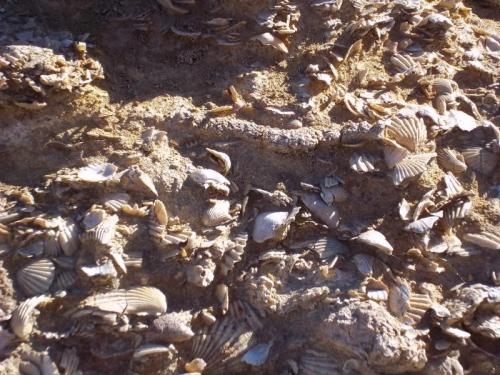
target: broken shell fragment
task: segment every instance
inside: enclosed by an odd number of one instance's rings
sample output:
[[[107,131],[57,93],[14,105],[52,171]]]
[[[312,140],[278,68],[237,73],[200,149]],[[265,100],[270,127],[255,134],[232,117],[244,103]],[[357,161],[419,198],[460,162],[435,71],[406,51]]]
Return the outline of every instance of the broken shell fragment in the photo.
[[[17,281],[24,293],[28,296],[33,296],[45,293],[50,289],[55,276],[55,267],[52,261],[48,259],[41,259],[33,262],[23,268],[17,272],[16,277]]]
[[[319,219],[330,228],[334,229],[339,226],[340,218],[340,213],[338,209],[334,204],[328,205],[323,201],[319,195],[312,193],[305,193],[301,195],[301,200],[311,213]]]
[[[466,241],[487,249],[496,250],[500,250],[500,235],[493,233],[484,231],[479,233],[468,233],[464,235],[463,239]]]
[[[10,323],[10,327],[16,336],[23,340],[26,340],[32,332],[34,322],[33,321],[33,311],[39,304],[44,303],[50,301],[50,298],[44,295],[40,295],[26,300],[19,304],[19,305],[13,313]]]
[[[174,312],[172,313],[164,314],[154,320],[151,326],[154,333],[154,338],[163,341],[175,343],[187,341],[193,337],[194,333],[189,325],[189,322],[191,318],[191,314],[187,312]]]
[[[438,216],[431,216],[420,219],[408,224],[404,229],[406,231],[414,232],[419,234],[423,234],[426,233],[431,230],[436,221],[440,219]]]
[[[230,158],[226,153],[215,150],[208,148],[206,148],[207,152],[216,160],[221,167],[222,169],[224,174],[226,174],[230,171],[231,167],[231,162]]]
[[[269,45],[284,53],[288,53],[288,49],[284,42],[282,40],[268,32],[261,34],[254,37],[252,39],[259,41],[262,45]]]
[[[210,169],[198,168],[192,172],[190,176],[193,181],[206,189],[211,188],[224,194],[228,195],[230,191],[230,181],[218,172]]]
[[[350,168],[355,171],[359,173],[363,173],[370,172],[375,170],[375,159],[372,155],[365,153],[354,153],[351,157],[349,162],[350,164]]]
[[[468,166],[465,164],[463,156],[457,152],[448,148],[444,148],[437,151],[437,158],[438,164],[446,170],[458,175],[465,172]]]
[[[391,244],[387,240],[385,236],[381,232],[374,230],[369,230],[362,233],[355,239],[364,244],[366,244],[375,247],[380,250],[384,253],[389,255],[393,253],[393,248]]]
[[[480,173],[485,175],[489,175],[495,169],[498,159],[497,155],[483,148],[479,147],[472,147],[474,148],[469,148],[462,151],[463,156],[466,164],[473,170]]]
[[[151,177],[143,171],[137,165],[133,165],[133,166],[126,170],[121,177],[120,182],[121,185],[124,189],[141,193],[150,196],[157,197],[158,193]]]
[[[429,161],[437,154],[434,153],[426,153],[420,154],[411,155],[405,158],[399,162],[395,164],[392,174],[393,182],[396,186],[401,184],[404,181],[410,178],[415,177],[421,174],[427,170]]]

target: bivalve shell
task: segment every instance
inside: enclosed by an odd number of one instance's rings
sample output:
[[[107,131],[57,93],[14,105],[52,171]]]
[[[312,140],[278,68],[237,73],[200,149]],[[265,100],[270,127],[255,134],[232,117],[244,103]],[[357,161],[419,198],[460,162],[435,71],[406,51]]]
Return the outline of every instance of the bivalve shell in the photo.
[[[50,289],[55,276],[55,267],[52,261],[48,259],[41,259],[33,262],[18,271],[16,275],[17,282],[23,291],[27,296],[33,296],[45,293]]]
[[[208,209],[204,214],[202,218],[202,223],[206,226],[215,226],[226,223],[232,220],[233,218],[229,212],[230,208],[230,202],[226,200],[210,200],[211,205]]]
[[[479,147],[472,147],[474,148],[469,148],[462,151],[463,156],[466,164],[473,170],[480,173],[485,175],[489,175],[495,169],[497,162],[498,157],[494,154],[483,148]]]
[[[223,175],[216,171],[211,169],[200,168],[196,168],[191,174],[190,176],[193,181],[206,189],[211,188],[222,193],[226,195],[230,193],[230,181],[226,179]]]
[[[301,200],[311,213],[319,219],[330,228],[334,229],[338,227],[340,220],[340,213],[336,205],[328,205],[323,201],[319,195],[312,193],[306,193],[301,195]]]
[[[10,327],[16,336],[25,341],[29,336],[33,328],[33,311],[39,304],[50,301],[50,298],[44,295],[40,295],[26,300],[20,303],[13,313],[10,323]]]
[[[399,144],[414,152],[423,144],[427,141],[427,129],[422,119],[416,117],[400,118],[395,117],[385,129],[385,136],[395,141]]]
[[[359,242],[373,246],[380,250],[386,254],[392,254],[393,250],[392,245],[388,242],[386,238],[381,232],[374,230],[369,230],[362,233],[356,238]]]
[[[275,239],[279,232],[280,228],[286,224],[286,220],[288,216],[288,212],[263,212],[258,215],[255,220],[252,236],[253,240],[258,243],[262,243],[270,239]]]
[[[354,153],[351,157],[349,162],[350,164],[350,168],[355,171],[359,173],[363,173],[370,172],[375,170],[375,159],[372,155],[365,153]]]
[[[487,249],[496,250],[500,250],[500,235],[493,233],[484,231],[479,233],[468,233],[464,235],[463,239],[466,241]]]
[[[151,177],[143,171],[136,165],[132,165],[121,177],[120,182],[122,187],[127,190],[136,191],[145,195],[150,196],[157,197],[158,193]]]
[[[112,179],[116,176],[117,168],[115,165],[108,163],[104,163],[102,164],[89,164],[88,166],[80,168],[77,175],[78,179],[84,182],[95,183],[101,183]]]
[[[444,148],[437,151],[437,160],[439,165],[446,170],[458,175],[465,172],[467,168],[467,166],[464,161],[464,157],[459,153],[455,151],[448,148]]]
[[[417,176],[421,174],[427,170],[429,161],[437,154],[434,153],[425,153],[419,154],[411,155],[405,158],[396,164],[393,170],[392,174],[393,182],[396,186],[400,184],[407,179]]]

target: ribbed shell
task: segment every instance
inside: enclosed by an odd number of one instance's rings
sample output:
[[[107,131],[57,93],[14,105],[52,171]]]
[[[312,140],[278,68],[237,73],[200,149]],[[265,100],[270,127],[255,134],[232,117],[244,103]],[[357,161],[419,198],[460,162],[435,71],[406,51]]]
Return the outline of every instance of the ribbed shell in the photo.
[[[58,237],[59,243],[65,255],[69,256],[74,255],[77,251],[79,247],[79,230],[75,222],[71,219],[65,219],[60,222],[59,227],[59,235]]]
[[[245,249],[248,239],[248,235],[245,231],[236,235],[232,242],[231,247],[225,250],[224,256],[224,263],[220,265],[222,274],[227,275],[229,271],[233,270],[236,263],[240,262],[244,253]]]
[[[78,375],[78,367],[80,360],[77,353],[77,349],[74,347],[72,348],[67,348],[63,351],[59,365],[60,368],[64,369],[64,375]]]
[[[440,218],[436,216],[430,216],[415,221],[405,226],[404,230],[421,234],[427,233]]]
[[[439,149],[437,153],[437,159],[438,163],[441,167],[447,171],[450,171],[455,174],[460,174],[465,172],[468,166],[465,164],[463,156],[459,153],[455,151],[448,148]]]
[[[447,229],[451,229],[454,226],[455,220],[464,218],[471,212],[472,208],[472,201],[467,197],[460,197],[457,199],[455,199],[444,207],[442,207],[443,211],[443,223]]]
[[[230,181],[226,179],[223,175],[216,171],[211,169],[198,168],[192,172],[190,176],[193,181],[207,189],[210,187],[223,193],[228,194],[229,192]]]
[[[474,244],[481,247],[493,250],[500,250],[500,235],[489,232],[484,231],[479,233],[468,233],[464,235],[463,239],[466,241]]]
[[[190,339],[195,335],[188,323],[188,321],[191,317],[189,313],[179,313],[175,312],[162,315],[154,320],[151,326],[154,332],[158,334],[158,340],[176,343],[186,341]]]
[[[82,241],[84,240],[89,241],[89,240],[97,242],[99,244],[107,246],[111,246],[116,233],[116,224],[118,223],[119,219],[117,215],[109,215],[111,216],[104,217],[102,221],[92,229],[86,232],[82,237]]]
[[[409,153],[406,149],[395,144],[385,146],[383,151],[384,153],[384,159],[388,168],[390,169],[394,168],[397,164],[407,157]]]
[[[389,308],[391,312],[397,316],[408,318],[415,323],[419,322],[427,310],[431,307],[433,302],[428,296],[424,294],[412,293],[408,286],[404,283],[396,285],[392,285],[390,289],[389,298]]]
[[[350,250],[348,246],[343,242],[331,236],[324,236],[316,239],[306,241],[302,241],[296,244],[289,245],[289,248],[294,249],[300,249],[307,248],[314,251],[318,254],[321,259],[325,259],[332,258],[337,255],[343,255],[347,254]]]
[[[365,276],[366,277],[372,276],[374,272],[374,264],[375,258],[369,255],[365,254],[356,254],[353,258],[353,260],[359,272]]]
[[[359,242],[373,246],[377,248],[387,254],[392,254],[393,249],[392,245],[388,242],[386,238],[381,232],[374,230],[369,230],[362,233],[356,238]]]
[[[19,365],[19,369],[22,375],[61,375],[56,364],[51,358],[47,352],[36,352],[30,350],[29,352],[25,352],[20,355],[22,360]]]
[[[48,259],[41,259],[33,262],[18,271],[16,275],[17,282],[23,291],[27,296],[33,296],[45,293],[50,289],[55,276],[55,267],[52,261]]]
[[[55,280],[54,285],[53,287],[56,291],[69,289],[70,287],[74,285],[77,279],[77,275],[75,271],[71,270],[65,270],[60,273],[57,276]]]
[[[497,163],[498,156],[480,147],[475,147],[473,148],[469,148],[462,151],[463,156],[466,164],[473,170],[485,175],[489,175],[494,170]]]
[[[351,157],[349,162],[350,164],[350,168],[355,171],[359,173],[371,172],[371,171],[375,170],[375,159],[372,155],[364,153],[354,153]]]
[[[85,230],[89,230],[95,227],[101,223],[105,218],[107,216],[105,211],[101,209],[93,209],[88,212],[85,215],[82,221],[83,226]]]
[[[167,303],[165,295],[159,289],[152,287],[137,287],[126,290],[117,290],[88,297],[83,302],[83,306],[94,307],[100,310],[109,312],[142,315],[148,315],[165,313],[167,309]]]
[[[111,179],[115,176],[117,169],[115,165],[108,163],[104,163],[102,164],[89,164],[88,166],[80,168],[78,171],[78,179],[85,182],[93,183],[97,183],[106,181]]]
[[[319,195],[312,193],[304,193],[301,197],[303,203],[313,215],[319,219],[330,228],[334,229],[338,227],[340,220],[340,213],[338,209],[335,205],[328,205],[323,201]]]
[[[427,170],[429,161],[437,154],[434,153],[425,153],[421,154],[410,155],[396,164],[393,170],[393,182],[395,185],[399,185],[405,180],[416,176],[422,173]]]
[[[284,225],[288,216],[288,212],[263,212],[256,217],[252,234],[252,237],[255,242],[260,243],[264,242],[267,240],[275,238],[280,227]]]
[[[446,196],[449,198],[453,197],[463,192],[463,188],[462,186],[456,177],[450,172],[447,173],[447,174],[443,176],[443,179],[446,186]]]
[[[211,205],[204,214],[202,218],[203,225],[208,226],[215,226],[231,221],[232,217],[229,212],[230,208],[230,202],[226,200],[212,200]]]
[[[158,193],[151,177],[146,173],[140,169],[137,165],[133,165],[123,174],[120,180],[121,185],[124,189],[137,192],[142,193],[148,196],[158,197]]]
[[[411,219],[411,213],[410,215],[411,209],[410,204],[403,198],[399,204],[398,207],[399,215],[401,219],[405,221]]]
[[[342,373],[341,368],[337,362],[326,353],[314,350],[307,349],[300,359],[300,375],[341,375]]]
[[[103,201],[104,207],[113,213],[118,212],[122,209],[122,207],[130,201],[130,197],[128,194],[124,193],[111,193],[104,196]]]
[[[420,145],[424,144],[427,140],[427,130],[423,120],[416,117],[400,118],[394,117],[391,122],[385,129],[386,136],[401,145],[405,147],[411,151],[415,152]]]
[[[50,298],[44,295],[40,295],[26,300],[20,303],[14,311],[10,322],[10,326],[15,335],[21,339],[26,340],[29,336],[33,328],[33,317],[32,315],[35,308],[41,303],[50,300]]]

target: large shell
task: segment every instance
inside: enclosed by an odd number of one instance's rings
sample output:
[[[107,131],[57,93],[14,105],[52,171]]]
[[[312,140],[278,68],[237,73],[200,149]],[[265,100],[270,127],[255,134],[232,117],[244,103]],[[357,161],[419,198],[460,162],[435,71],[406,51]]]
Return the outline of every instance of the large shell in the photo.
[[[84,182],[95,183],[101,183],[112,179],[116,176],[117,168],[115,165],[108,163],[101,164],[89,164],[88,166],[80,168],[77,175],[79,180]]]
[[[416,117],[400,118],[395,117],[385,129],[385,135],[411,151],[415,152],[420,145],[424,144],[427,140],[427,129],[422,119]]]
[[[33,262],[18,271],[16,275],[17,282],[23,291],[27,296],[33,296],[45,293],[50,289],[55,276],[55,267],[52,261],[48,259],[41,259]]]
[[[157,197],[158,193],[151,177],[143,171],[136,165],[133,165],[122,175],[120,180],[121,186],[125,189],[138,192],[150,196]]]
[[[362,233],[356,238],[359,242],[373,246],[387,254],[392,254],[393,250],[392,245],[388,242],[386,238],[381,232],[374,230],[369,230]]]
[[[211,169],[197,168],[192,172],[190,176],[193,181],[198,184],[202,186],[206,189],[211,188],[222,193],[226,195],[230,193],[230,181],[226,179],[223,175],[216,171]]]
[[[365,153],[354,153],[351,157],[349,161],[351,169],[359,173],[371,172],[371,171],[375,170],[375,159],[372,155]]]
[[[466,164],[473,170],[480,173],[485,175],[489,175],[494,170],[497,163],[498,156],[494,154],[483,148],[479,147],[472,147],[474,148],[469,148],[462,151],[463,156]]]
[[[28,338],[33,328],[33,312],[36,307],[42,303],[47,302],[51,299],[45,295],[41,295],[26,300],[20,303],[13,313],[10,323],[10,326],[15,335],[21,339],[24,340]]]
[[[165,296],[159,289],[152,287],[135,287],[125,290],[117,290],[88,297],[82,303],[83,306],[94,307],[100,310],[120,314],[151,315],[165,313],[167,309],[167,301]]]
[[[396,164],[392,172],[393,182],[395,185],[399,185],[405,180],[419,175],[427,170],[427,166],[429,162],[436,154],[434,153],[425,153],[419,154],[411,155],[405,158]]]
[[[455,174],[460,174],[466,172],[467,166],[464,161],[464,157],[459,153],[455,151],[448,148],[438,149],[437,156],[437,160],[440,166],[446,170],[446,171],[450,171]]]
[[[301,195],[301,199],[304,204],[312,214],[318,218],[325,224],[330,228],[334,229],[338,227],[340,219],[340,213],[338,209],[334,204],[328,205],[323,201],[319,195],[312,193],[306,193]]]
[[[255,242],[260,243],[267,241],[265,240],[273,239],[277,236],[279,231],[281,227],[285,225],[288,216],[288,212],[263,212],[256,217],[252,234],[252,237]]]
[[[325,352],[309,349],[307,349],[304,354],[300,357],[299,369],[300,367],[300,374],[305,375],[339,375],[343,373],[341,367],[336,360],[326,353]]]
[[[204,214],[202,218],[202,221],[205,226],[215,226],[226,223],[233,219],[229,211],[230,209],[230,202],[226,200],[210,200],[211,205],[208,209]]]
[[[463,239],[466,241],[487,249],[496,250],[500,250],[500,235],[493,233],[484,231],[479,233],[468,233],[464,235]]]
[[[175,312],[162,315],[154,320],[151,326],[153,330],[155,339],[174,343],[187,341],[193,337],[194,333],[188,323],[191,318],[191,314],[184,312]]]

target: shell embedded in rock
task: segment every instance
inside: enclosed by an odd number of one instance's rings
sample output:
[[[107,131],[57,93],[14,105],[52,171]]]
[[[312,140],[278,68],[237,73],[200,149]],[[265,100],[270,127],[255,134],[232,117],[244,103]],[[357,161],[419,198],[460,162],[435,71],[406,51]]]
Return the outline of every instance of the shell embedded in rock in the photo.
[[[121,185],[124,189],[138,192],[150,196],[157,197],[158,193],[151,177],[143,171],[136,165],[133,165],[125,171],[121,177],[120,182]]]
[[[240,262],[242,259],[248,239],[248,235],[245,231],[241,233],[237,234],[231,242],[229,247],[225,249],[223,258],[224,262],[220,266],[222,275],[227,275],[230,271],[234,269],[236,263]]]
[[[136,287],[125,290],[117,290],[88,297],[81,304],[86,307],[94,307],[101,311],[112,312],[120,314],[151,315],[165,313],[167,309],[167,303],[165,295],[159,289],[152,287]]]
[[[381,232],[374,230],[369,230],[362,233],[356,238],[359,242],[373,246],[387,254],[392,254],[393,250],[392,245],[388,242],[386,238]]]
[[[87,212],[82,221],[85,230],[89,230],[95,227],[101,223],[105,218],[106,217],[106,213],[104,210],[100,209],[93,209],[88,212]]]
[[[479,233],[468,233],[463,236],[463,239],[466,241],[487,249],[496,250],[500,250],[500,235],[489,232],[483,231]]]
[[[411,213],[410,215],[411,209],[410,204],[403,198],[400,203],[399,202],[398,209],[399,215],[402,220],[406,221],[411,219]]]
[[[203,225],[208,226],[215,226],[226,223],[233,219],[229,211],[230,209],[230,202],[226,200],[210,200],[211,205],[204,214],[202,220]]]
[[[17,282],[23,291],[27,296],[35,296],[47,292],[52,284],[55,276],[55,267],[52,261],[48,259],[41,259],[33,262],[19,270],[16,275]]]
[[[300,370],[300,374],[307,375],[336,375],[342,373],[342,365],[333,358],[328,354],[324,352],[310,349],[307,349],[303,355],[300,358],[299,366]]]
[[[416,117],[400,118],[395,117],[385,129],[385,135],[399,144],[414,152],[418,149],[418,147],[427,141],[427,129],[422,119]]]
[[[318,218],[325,224],[330,228],[334,229],[338,227],[340,220],[340,213],[338,209],[334,204],[328,205],[323,201],[319,195],[312,193],[305,193],[301,195],[301,199],[304,204],[312,214]]]
[[[417,154],[408,156],[399,162],[395,164],[392,174],[393,182],[395,185],[399,185],[405,180],[419,175],[427,170],[428,164],[431,159],[437,155],[434,153],[425,153],[421,154]]]
[[[331,236],[318,237],[320,238],[310,240],[302,241],[298,243],[294,243],[288,246],[291,249],[295,250],[299,250],[307,248],[316,252],[321,259],[325,259],[332,258],[337,255],[343,255],[347,254],[350,250],[347,244]]]
[[[447,171],[449,171],[455,174],[460,174],[465,172],[468,166],[465,164],[463,156],[459,153],[455,151],[448,148],[444,148],[437,151],[437,161],[439,165]]]
[[[223,175],[216,171],[211,169],[200,168],[196,168],[190,175],[191,179],[196,183],[200,185],[206,189],[211,188],[222,193],[226,195],[230,193],[230,181],[226,179]]]
[[[130,200],[130,196],[126,193],[111,193],[104,196],[102,201],[104,205],[104,207],[113,213],[118,212],[122,209],[123,206],[127,204]]]
[[[408,224],[404,229],[405,231],[409,231],[417,233],[422,234],[426,233],[431,230],[436,221],[440,219],[438,216],[430,216],[415,221]]]
[[[111,246],[116,233],[116,224],[118,223],[119,217],[116,215],[110,215],[102,218],[102,220],[96,226],[89,230],[81,237],[82,241],[93,241],[98,244],[106,246]]]
[[[480,173],[485,175],[489,175],[495,169],[498,159],[497,155],[483,148],[479,147],[472,147],[474,148],[469,148],[462,151],[463,156],[466,164],[473,170]]]
[[[108,163],[101,164],[89,164],[88,166],[80,168],[77,175],[78,179],[84,182],[95,183],[99,183],[107,181],[113,179],[116,175],[117,169],[118,169],[115,165]]]
[[[193,337],[194,333],[188,323],[191,318],[191,314],[183,312],[175,312],[162,315],[154,320],[151,326],[155,339],[163,341],[175,343],[187,341]]]
[[[66,219],[60,221],[59,228],[59,233],[58,237],[59,243],[65,255],[69,256],[73,255],[78,251],[79,245],[79,229],[75,222],[71,219]]]
[[[44,240],[44,255],[48,257],[54,257],[58,256],[61,252],[62,250],[60,245],[59,242],[57,233],[53,230],[49,230],[48,232],[47,230]]]
[[[385,146],[383,150],[384,154],[384,159],[387,166],[390,169],[394,168],[396,165],[409,155],[409,151],[406,149],[394,143]]]
[[[354,153],[351,157],[349,161],[351,169],[359,173],[363,173],[370,172],[375,170],[375,159],[372,155],[365,153]]]
[[[270,239],[274,239],[277,235],[280,228],[285,225],[288,216],[288,212],[263,212],[258,215],[255,220],[252,236],[253,240],[258,243],[262,243]]]
[[[26,375],[24,374],[56,375],[60,375],[59,369],[56,364],[51,358],[47,351],[43,352],[37,352],[30,350],[21,353],[21,361],[19,364],[19,369],[21,374]]]
[[[447,230],[449,230],[453,227],[456,220],[465,218],[471,212],[472,208],[472,201],[466,196],[460,196],[453,199],[453,200],[440,208],[443,212],[443,217],[442,222]]]
[[[77,279],[77,275],[75,271],[71,270],[65,270],[60,273],[57,276],[55,280],[53,285],[53,289],[56,291],[65,290],[69,288],[74,285]]]
[[[78,375],[78,368],[80,361],[78,356],[76,347],[71,348],[67,348],[63,351],[59,365],[60,368],[64,369],[64,374],[71,375]]]
[[[280,51],[284,53],[288,53],[288,49],[284,42],[282,40],[268,32],[263,33],[252,38],[252,39],[259,41],[261,44],[266,45],[270,45]]]
[[[391,285],[389,292],[389,308],[391,312],[397,316],[407,318],[416,323],[421,320],[422,317],[425,313],[433,304],[432,300],[425,294],[412,293],[408,286],[403,283]]]
[[[39,304],[50,301],[50,298],[44,295],[33,297],[22,302],[17,307],[13,313],[10,323],[10,327],[16,336],[25,341],[29,336],[33,328],[33,311]]]
[[[226,174],[230,171],[231,167],[231,162],[230,158],[226,153],[215,150],[208,148],[206,148],[207,152],[218,162],[222,169],[224,174]]]

